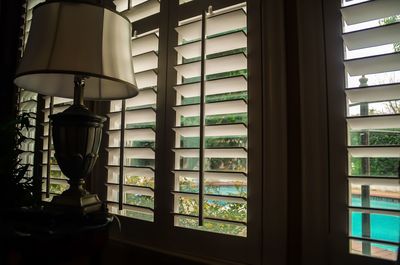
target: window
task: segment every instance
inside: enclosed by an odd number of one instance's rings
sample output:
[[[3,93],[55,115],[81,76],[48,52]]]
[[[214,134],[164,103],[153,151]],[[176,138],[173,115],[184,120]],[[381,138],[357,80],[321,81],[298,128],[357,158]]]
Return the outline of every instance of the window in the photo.
[[[125,232],[114,234],[115,238],[158,247],[171,251],[258,264],[260,260],[259,249],[255,247],[260,240],[261,200],[261,147],[259,142],[261,131],[260,99],[261,91],[260,63],[261,51],[253,48],[260,39],[260,29],[249,25],[260,25],[256,2],[248,3],[242,0],[220,0],[207,3],[201,1],[115,0],[116,8],[132,22],[132,56],[136,81],[140,92],[137,97],[124,100],[116,100],[104,103],[94,103],[98,114],[109,117],[103,135],[105,162],[97,161],[97,167],[106,168],[103,176],[96,176],[96,180],[103,178],[106,189],[103,195],[111,212],[119,216]],[[39,95],[37,99],[39,137],[36,142],[41,151],[36,172],[42,182],[42,200],[48,201],[68,188],[68,184],[55,159],[48,116],[65,110],[72,102],[71,98],[43,97]],[[219,252],[215,250],[209,239],[220,245]],[[191,246],[192,240],[197,241],[198,250]],[[240,248],[242,252],[230,253],[233,248]],[[32,7],[41,1],[32,1]],[[251,9],[254,17],[247,14]]]
[[[398,255],[400,238],[400,89],[400,2],[387,0],[375,1],[354,1],[343,1],[341,10],[343,26],[345,86],[347,113],[348,189],[348,225],[349,247],[350,253],[390,260],[396,260]]]
[[[257,106],[250,103],[261,96],[260,83],[255,65],[256,53],[248,54],[248,33],[253,31],[253,39],[257,33],[254,28],[248,28],[247,2],[241,1],[212,1],[211,6],[203,1],[161,1],[157,7],[148,1],[136,2],[130,9],[128,1],[116,1],[119,10],[131,20],[133,26],[132,53],[137,84],[140,90],[139,96],[121,101],[112,101],[108,109],[109,124],[107,132],[107,198],[109,209],[120,216],[121,222],[126,229],[123,234],[114,235],[123,240],[129,240],[139,244],[154,244],[154,235],[163,249],[184,251],[198,255],[211,252],[215,257],[246,261],[260,259],[257,255],[249,257],[250,253],[258,252],[256,248],[250,249],[256,243],[259,236],[257,229],[259,214],[257,201],[261,193],[257,191],[261,177],[260,164],[255,157],[260,147],[255,140],[257,132]],[[221,251],[216,252],[206,240],[200,240],[202,248],[195,250],[189,244],[197,238],[207,238],[221,242]],[[242,253],[228,254],[227,250],[240,246],[249,256]],[[233,239],[226,243],[226,236]],[[136,4],[144,7],[135,9]],[[254,69],[250,71],[252,61]]]
[[[202,15],[201,9],[195,16],[179,21],[174,30],[177,34],[176,39],[171,42],[174,46],[176,78],[173,87],[167,87],[168,92],[175,95],[173,106],[175,121],[170,129],[175,133],[173,143],[174,165],[170,170],[173,174],[173,188],[169,191],[174,195],[173,204],[173,212],[176,226],[203,230],[246,237],[247,206],[247,32],[246,2],[216,10],[210,9]],[[140,90],[138,97],[121,101],[112,101],[110,105],[108,139],[108,163],[107,198],[112,212],[138,219],[154,221],[154,201],[155,177],[166,172],[155,172],[156,125],[156,116],[161,114],[157,111],[157,78],[159,34],[156,24],[153,30],[138,34],[140,27],[134,29],[132,41],[132,56],[137,84]],[[149,17],[161,9],[152,1],[145,1],[126,9],[121,4],[127,5],[127,2],[117,1],[118,7],[133,23]]]

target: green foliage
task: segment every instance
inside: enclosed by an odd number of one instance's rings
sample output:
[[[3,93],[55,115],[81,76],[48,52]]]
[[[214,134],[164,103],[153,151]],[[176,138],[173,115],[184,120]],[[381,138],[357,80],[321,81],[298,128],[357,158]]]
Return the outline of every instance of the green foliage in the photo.
[[[238,236],[243,236],[244,238],[247,234],[247,230],[246,226],[242,225],[226,223],[221,223],[221,222],[205,220],[203,226],[199,226],[198,224],[198,220],[194,218],[179,217],[177,220],[177,224],[178,226],[188,228],[200,230],[211,232],[227,234]]]
[[[246,172],[247,168],[247,158],[206,158],[204,165],[205,170],[214,171],[225,171],[242,172]],[[192,158],[181,157],[180,162],[180,169],[187,170],[199,170],[199,159],[191,157]]]
[[[127,184],[139,186],[148,187],[154,188],[154,178],[150,177],[142,176],[138,176],[134,175],[136,176],[126,176],[125,179],[125,183]]]
[[[204,211],[205,217],[221,219],[235,221],[241,221],[245,222],[247,219],[247,203],[240,203],[226,202],[218,200],[205,200],[203,207],[204,207]],[[178,202],[179,204],[178,209],[179,213],[183,214],[192,215],[198,215],[199,209],[198,201],[195,199],[180,197]],[[234,225],[216,226],[215,222],[209,222],[209,224],[202,229],[206,230],[210,230],[214,232],[225,233],[231,234],[238,235],[243,232],[243,227],[239,226],[242,229],[236,230],[238,229],[238,225]],[[193,223],[189,220],[193,219],[183,219],[179,225],[192,228],[199,228],[197,223]]]
[[[206,60],[212,59],[224,56],[232,55],[240,53],[247,53],[247,48],[238,48],[240,49],[236,49],[223,52],[212,54],[206,56]],[[183,58],[183,61],[181,62],[186,63],[197,62],[201,60],[201,57],[196,57],[192,58],[188,58],[190,59]]]
[[[380,22],[381,25],[386,25],[398,22],[400,22],[400,15],[394,15],[396,16],[391,16],[387,18],[382,19]],[[397,43],[393,43],[393,47],[396,52],[400,52],[400,42],[395,42]]]
[[[209,115],[205,117],[205,125],[229,124],[240,123],[248,124],[247,123],[247,113],[236,113],[234,114],[227,114],[213,115]],[[181,119],[181,126],[197,126],[200,124],[200,120],[199,116],[191,117],[186,117],[182,116]]]
[[[125,147],[142,147],[155,148],[155,141],[149,140],[148,141],[144,140],[137,141],[131,140],[127,140],[125,144]]]
[[[50,183],[49,187],[49,191],[50,193],[59,194],[63,193],[63,192],[69,188],[69,185],[67,184],[62,185],[64,184],[62,184]]]
[[[129,166],[144,167],[149,167],[154,168],[155,165],[154,160],[155,159],[151,159],[137,158],[139,159],[133,158],[127,158],[125,162],[125,166]]]
[[[204,212],[206,217],[210,217],[215,218],[227,220],[238,221],[246,221],[247,217],[247,203],[241,203],[227,202],[216,200],[206,200],[204,206]]]
[[[29,166],[22,164],[20,156],[24,151],[20,149],[22,144],[28,138],[24,136],[23,132],[35,126],[31,125],[30,120],[35,118],[30,113],[23,113],[16,116],[15,119],[10,119],[1,124],[0,129],[0,184],[2,188],[1,197],[1,201],[8,206],[12,206],[31,205],[33,202],[33,186],[32,179],[26,176]]]
[[[135,194],[127,193],[126,196],[126,203],[128,204],[145,207],[154,208],[154,197],[152,196]]]
[[[373,158],[364,158],[351,158],[351,175],[389,176],[397,176],[400,163],[400,159],[396,158],[387,158],[383,157]],[[351,145],[356,146],[363,145],[361,137],[365,137],[365,134],[368,134],[368,141],[367,145],[370,146],[400,145],[400,129],[382,129],[380,130],[368,130],[353,132],[351,132],[350,137]],[[369,165],[367,169],[363,169],[363,163]]]
[[[206,137],[205,140],[205,148],[213,148],[234,147],[246,147],[247,145],[247,137],[245,136],[226,136],[222,137]],[[181,137],[181,147],[188,148],[199,148],[200,143],[200,138],[198,137]]]
[[[239,76],[243,76],[247,77],[247,69],[242,69],[240,70],[232,71],[220,73],[209,75],[206,76],[206,80],[209,81],[222,78],[232,77]],[[182,78],[182,83],[185,84],[189,83],[198,82],[200,81],[200,77],[194,77],[190,78]]]
[[[351,175],[358,175],[381,176],[387,176],[394,177],[398,175],[398,168],[400,164],[400,159],[396,158],[351,158]],[[363,160],[368,160],[369,166],[369,172],[364,172],[363,166]]]
[[[141,123],[134,123],[126,124],[126,127],[127,129],[132,128],[137,129],[146,128],[150,128],[155,129],[156,125],[155,122],[145,122]]]
[[[132,218],[148,221],[153,222],[154,220],[154,216],[151,214],[144,213],[136,211],[126,209],[125,211],[125,215]]]
[[[231,100],[235,100],[242,99],[247,100],[247,91],[241,91],[239,92],[232,92],[220,94],[210,95],[206,96],[206,100],[205,98],[206,103],[211,103],[224,101]],[[182,97],[181,102],[182,105],[195,104],[199,104],[200,102],[200,98],[199,96],[197,97]]]

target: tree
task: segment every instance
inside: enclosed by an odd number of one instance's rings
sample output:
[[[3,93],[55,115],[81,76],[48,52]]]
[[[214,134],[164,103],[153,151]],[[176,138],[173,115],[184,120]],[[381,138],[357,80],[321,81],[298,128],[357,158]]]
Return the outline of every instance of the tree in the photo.
[[[397,15],[382,19],[380,22],[381,25],[386,25],[398,22],[400,22],[400,15]],[[392,44],[395,51],[396,52],[400,52],[400,42],[396,42]]]

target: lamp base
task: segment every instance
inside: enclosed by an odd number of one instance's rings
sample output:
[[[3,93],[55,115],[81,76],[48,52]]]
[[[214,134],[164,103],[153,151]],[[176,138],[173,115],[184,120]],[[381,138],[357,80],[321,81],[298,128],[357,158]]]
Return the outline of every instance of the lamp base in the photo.
[[[63,112],[49,116],[51,121],[54,146],[55,151],[54,155],[61,170],[68,179],[69,188],[60,195],[53,198],[51,208],[55,211],[62,211],[79,214],[85,214],[103,210],[103,205],[99,198],[95,194],[91,194],[83,188],[85,183],[84,179],[91,173],[98,156],[98,152],[101,142],[102,128],[105,118],[90,113],[88,109],[82,105],[76,105],[71,106]]]
[[[75,195],[73,196],[66,194],[67,195],[61,194],[63,195],[56,196],[52,199],[50,208],[57,210],[79,214],[85,214],[102,211],[103,204],[100,200],[96,194],[88,194],[80,196],[80,197]]]

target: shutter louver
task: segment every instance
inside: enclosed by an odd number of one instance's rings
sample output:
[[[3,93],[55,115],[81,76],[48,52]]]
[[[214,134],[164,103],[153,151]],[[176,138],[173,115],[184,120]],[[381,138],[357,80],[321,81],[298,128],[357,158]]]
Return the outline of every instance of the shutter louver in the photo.
[[[205,15],[204,21],[195,18],[182,22],[175,29],[178,34],[178,46],[174,47],[178,56],[175,68],[177,75],[177,82],[174,88],[176,95],[176,104],[172,107],[176,114],[174,131],[175,135],[175,147],[173,151],[175,158],[175,167],[172,172],[175,176],[174,201],[175,226],[240,236],[246,236],[247,232],[247,75],[247,66],[246,5],[242,4],[221,11],[217,10]],[[202,38],[203,27],[205,23],[205,36]]]
[[[72,103],[72,99],[66,99],[54,97],[43,97],[45,105],[43,111],[44,115],[44,119],[42,123],[43,129],[43,134],[41,137],[43,141],[41,170],[42,174],[42,199],[45,201],[50,201],[54,195],[60,194],[69,187],[66,177],[62,173],[54,157],[54,151],[51,140],[51,128],[48,116],[51,114],[60,112],[66,109]],[[20,89],[20,111],[32,113],[36,118],[37,114],[37,106],[38,94]],[[31,128],[27,133],[29,142],[27,144],[28,152],[22,154],[22,163],[27,162],[30,166],[30,173],[32,173],[33,168],[33,164],[35,136],[35,128]],[[44,2],[44,0],[28,0],[26,4],[26,9],[23,42],[26,45],[28,38],[32,17],[32,9],[38,4]]]
[[[21,145],[21,150],[24,152],[19,155],[21,161],[21,165],[28,165],[28,169],[26,173],[26,177],[33,177],[34,161],[35,139],[35,130],[37,114],[37,104],[38,96],[36,93],[19,88],[18,99],[18,104],[17,108],[19,113],[28,113],[30,116],[30,124],[34,126],[21,132],[27,138]],[[20,47],[21,55],[23,55],[24,49],[28,38],[32,16],[32,11],[33,7],[44,0],[28,0],[24,5],[25,9],[25,13],[23,16],[24,22],[21,26],[22,31],[22,35],[20,37],[22,47]]]
[[[110,105],[108,137],[108,164],[106,168],[108,173],[107,186],[107,198],[109,210],[113,213],[147,221],[154,221],[154,191],[155,169],[156,109],[158,73],[158,48],[159,42],[157,25],[152,25],[154,30],[137,34],[142,28],[135,28],[132,40],[132,56],[136,82],[140,91],[137,97],[124,100],[112,101]],[[138,22],[158,13],[160,9],[160,2],[155,0],[147,1],[129,1],[132,6],[128,7],[128,2],[120,1],[114,1],[125,16],[132,22]]]
[[[400,2],[396,0],[362,1],[352,5],[344,4],[341,10],[344,30],[343,41],[345,50],[346,94],[347,98],[348,156],[348,186],[349,236],[350,253],[392,260],[397,260],[400,237],[400,113]]]

